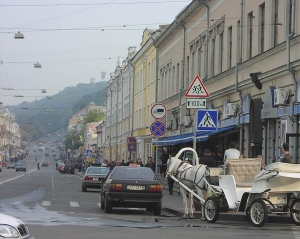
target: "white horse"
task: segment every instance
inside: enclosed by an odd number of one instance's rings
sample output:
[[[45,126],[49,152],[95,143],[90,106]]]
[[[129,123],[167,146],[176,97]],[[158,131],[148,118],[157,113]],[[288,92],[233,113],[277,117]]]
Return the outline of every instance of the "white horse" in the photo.
[[[198,156],[196,152],[193,148],[184,148],[179,151],[175,157],[171,157],[168,162],[167,167],[167,176],[171,174],[175,177],[191,190],[196,189],[197,193],[200,197],[204,197],[203,196],[202,190],[206,190],[207,185],[205,185],[205,181],[202,179],[207,175],[206,171],[207,171],[206,165],[199,164],[198,160]],[[193,198],[192,194],[188,193],[184,188],[180,187],[180,191],[183,197],[183,203],[185,208],[185,212],[182,218],[194,218],[193,211]],[[179,159],[179,156],[185,151],[192,151],[195,157],[196,161],[196,165],[194,166]],[[203,206],[202,209],[202,216],[201,220],[204,220]],[[189,194],[189,202],[187,199],[187,194]]]

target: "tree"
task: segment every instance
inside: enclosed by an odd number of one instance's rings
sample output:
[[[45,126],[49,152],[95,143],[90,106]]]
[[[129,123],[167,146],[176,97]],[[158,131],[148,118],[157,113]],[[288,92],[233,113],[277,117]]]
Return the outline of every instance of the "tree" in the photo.
[[[101,112],[100,113],[96,110],[92,110],[88,112],[88,114],[84,116],[83,124],[85,125],[92,122],[97,122],[101,120],[105,117],[105,114]]]

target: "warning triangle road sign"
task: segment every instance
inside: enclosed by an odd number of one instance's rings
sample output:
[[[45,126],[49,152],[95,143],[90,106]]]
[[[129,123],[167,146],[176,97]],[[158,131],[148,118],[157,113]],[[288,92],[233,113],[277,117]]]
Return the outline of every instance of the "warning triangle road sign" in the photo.
[[[199,124],[198,127],[216,127],[215,123],[214,122],[208,111],[207,111],[202,119]]]
[[[209,98],[209,94],[207,90],[199,76],[196,76],[189,87],[185,95],[187,97],[194,97],[205,98]]]

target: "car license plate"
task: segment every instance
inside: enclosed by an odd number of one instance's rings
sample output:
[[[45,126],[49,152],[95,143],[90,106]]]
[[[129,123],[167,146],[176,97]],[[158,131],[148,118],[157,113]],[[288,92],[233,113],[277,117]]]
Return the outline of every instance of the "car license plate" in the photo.
[[[145,186],[131,185],[127,185],[127,189],[130,190],[145,190]]]
[[[94,181],[98,181],[98,178],[96,177],[93,178]]]

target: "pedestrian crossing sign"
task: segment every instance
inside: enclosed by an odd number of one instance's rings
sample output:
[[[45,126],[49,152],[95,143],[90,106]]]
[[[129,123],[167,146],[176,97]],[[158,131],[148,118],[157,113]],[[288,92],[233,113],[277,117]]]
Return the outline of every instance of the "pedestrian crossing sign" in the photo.
[[[218,111],[216,110],[198,110],[197,113],[197,126],[196,130],[199,131],[215,131],[217,130],[218,120]]]

